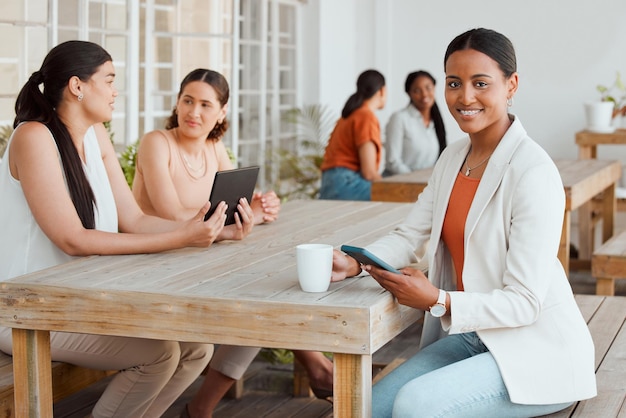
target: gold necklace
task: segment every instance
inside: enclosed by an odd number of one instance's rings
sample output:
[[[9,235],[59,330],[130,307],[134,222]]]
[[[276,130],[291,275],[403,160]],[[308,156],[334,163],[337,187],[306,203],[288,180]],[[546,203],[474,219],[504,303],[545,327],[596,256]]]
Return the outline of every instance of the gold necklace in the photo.
[[[207,167],[206,156],[204,149],[202,152],[202,162],[200,167],[196,168],[192,166],[187,157],[180,147],[180,142],[177,128],[175,128],[174,131],[176,141],[178,145],[178,151],[184,163],[187,172],[192,178],[197,179],[203,177],[206,173],[206,165]],[[202,173],[200,174],[194,174],[196,173]]]
[[[467,161],[470,154],[471,154],[472,150],[470,147],[470,150],[466,156],[464,161],[464,165],[466,166],[465,176],[469,176],[472,170],[473,170],[481,166],[489,159],[493,152],[489,154],[486,158],[479,163],[473,167],[470,167]]]
[[[188,160],[186,156],[182,151],[181,154],[181,155],[187,167],[193,171],[196,172],[203,170],[205,166],[205,162],[203,158],[203,160],[201,166],[197,168],[193,167]]]

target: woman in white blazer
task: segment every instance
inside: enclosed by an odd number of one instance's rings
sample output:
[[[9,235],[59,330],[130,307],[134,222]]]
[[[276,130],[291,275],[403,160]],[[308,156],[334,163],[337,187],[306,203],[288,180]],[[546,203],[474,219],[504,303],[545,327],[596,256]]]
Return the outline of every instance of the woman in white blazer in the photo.
[[[528,136],[519,119],[507,112],[519,84],[513,45],[505,36],[488,29],[473,29],[458,36],[449,45],[444,59],[446,76],[446,102],[454,118],[469,138],[449,144],[435,166],[432,177],[404,223],[383,238],[366,247],[394,267],[408,266],[419,261],[414,253],[430,238],[428,279],[422,271],[408,267],[395,274],[369,266],[362,267],[403,304],[426,312],[419,352],[376,385],[373,390],[373,417],[416,417],[449,416],[468,417],[527,417],[552,413],[568,407],[575,401],[595,396],[594,349],[590,334],[575,301],[565,273],[557,257],[564,211],[564,191],[558,170],[547,153]],[[337,251],[334,258],[333,281],[356,275],[362,270],[355,260]]]

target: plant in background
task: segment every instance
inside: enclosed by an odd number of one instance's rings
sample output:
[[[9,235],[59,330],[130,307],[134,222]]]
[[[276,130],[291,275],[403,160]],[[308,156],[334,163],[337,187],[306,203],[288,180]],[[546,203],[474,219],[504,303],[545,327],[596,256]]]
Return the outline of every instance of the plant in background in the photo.
[[[124,174],[126,180],[130,188],[133,182],[136,170],[136,160],[137,148],[139,144],[139,141],[134,142],[134,143],[127,145],[119,157],[119,161]]]
[[[626,116],[626,86],[622,81],[620,72],[617,72],[615,80],[611,86],[597,85],[596,89],[601,95],[601,101],[613,102],[614,106],[613,114],[613,118],[619,115]]]
[[[0,127],[0,159],[2,158],[5,152],[8,142],[9,139],[14,130],[12,126],[10,125],[4,125]]]
[[[272,364],[291,364],[294,360],[294,355],[292,351],[287,349],[271,348],[264,348],[260,350],[259,356],[266,361]]]
[[[114,145],[114,133],[112,130],[111,125],[111,121],[105,121],[107,122],[103,122],[103,124],[105,127],[109,135],[111,141]]]
[[[226,149],[228,156],[230,160],[234,167],[238,166],[237,165],[237,160],[232,148],[231,148],[227,146]]]
[[[276,183],[274,188],[283,201],[292,198],[303,198],[312,199],[317,198],[319,192],[321,173],[320,169],[326,144],[337,118],[326,105],[318,104],[313,104],[289,110],[285,120],[296,128],[296,133],[293,139],[293,148],[280,148],[274,151],[275,158],[269,160],[278,162],[278,173]]]

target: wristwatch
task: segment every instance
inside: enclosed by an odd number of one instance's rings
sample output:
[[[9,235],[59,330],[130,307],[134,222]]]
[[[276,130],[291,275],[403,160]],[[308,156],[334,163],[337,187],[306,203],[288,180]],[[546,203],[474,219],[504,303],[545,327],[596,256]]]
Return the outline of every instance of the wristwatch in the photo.
[[[446,293],[443,289],[439,289],[439,296],[437,301],[434,305],[429,308],[430,314],[434,317],[442,317],[447,312],[445,302],[446,304]]]

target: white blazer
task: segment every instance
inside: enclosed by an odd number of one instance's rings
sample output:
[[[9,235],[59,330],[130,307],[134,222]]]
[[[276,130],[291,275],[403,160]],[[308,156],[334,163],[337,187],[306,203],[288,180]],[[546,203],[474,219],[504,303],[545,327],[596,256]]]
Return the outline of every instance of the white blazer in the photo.
[[[555,404],[585,399],[596,396],[594,347],[588,328],[576,304],[567,278],[557,256],[562,228],[565,201],[563,185],[558,170],[546,152],[528,136],[519,119],[515,119],[489,160],[470,208],[465,226],[463,279],[465,291],[456,291],[456,281],[451,258],[441,238],[441,231],[451,191],[470,145],[469,139],[451,143],[444,151],[434,168],[432,176],[406,220],[392,232],[369,246],[369,250],[396,267],[402,267],[417,262],[416,252],[431,237],[428,251],[429,279],[436,286],[449,291],[451,302],[451,316],[440,320],[426,314],[420,345],[425,346],[450,333],[476,332],[495,358],[512,401],[521,404]]]

